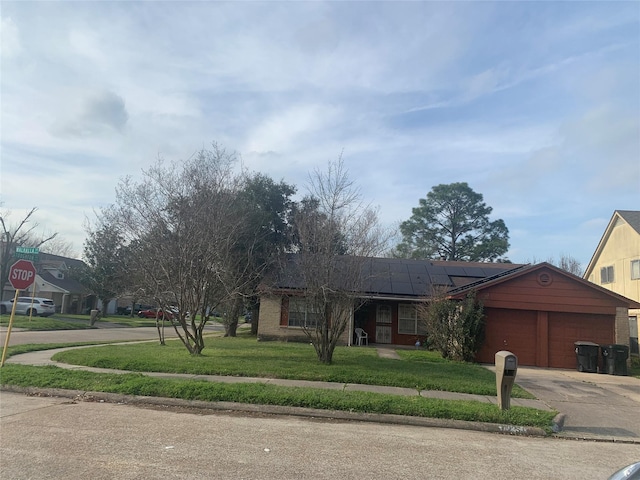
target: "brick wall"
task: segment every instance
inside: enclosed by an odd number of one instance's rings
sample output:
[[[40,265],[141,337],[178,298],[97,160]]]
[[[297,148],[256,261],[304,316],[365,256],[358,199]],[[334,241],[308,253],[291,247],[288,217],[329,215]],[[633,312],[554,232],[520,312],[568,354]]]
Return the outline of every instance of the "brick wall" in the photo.
[[[616,344],[625,345],[629,346],[630,340],[630,330],[628,309],[623,307],[616,307],[615,332],[615,340]]]
[[[280,325],[282,300],[280,296],[267,295],[263,295],[260,300],[260,307],[258,329],[258,340],[274,340],[304,342],[309,342],[308,338],[301,328],[290,328]],[[349,327],[348,325],[338,343],[340,345],[346,345],[349,337]]]

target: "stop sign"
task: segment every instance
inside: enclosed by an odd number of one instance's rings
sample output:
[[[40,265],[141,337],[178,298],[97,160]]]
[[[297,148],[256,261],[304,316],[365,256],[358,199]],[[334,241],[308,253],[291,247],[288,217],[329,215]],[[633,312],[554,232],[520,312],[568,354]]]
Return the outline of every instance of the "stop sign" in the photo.
[[[10,267],[9,276],[9,280],[12,286],[17,290],[23,290],[29,287],[35,280],[36,269],[31,261],[21,259],[16,262]]]

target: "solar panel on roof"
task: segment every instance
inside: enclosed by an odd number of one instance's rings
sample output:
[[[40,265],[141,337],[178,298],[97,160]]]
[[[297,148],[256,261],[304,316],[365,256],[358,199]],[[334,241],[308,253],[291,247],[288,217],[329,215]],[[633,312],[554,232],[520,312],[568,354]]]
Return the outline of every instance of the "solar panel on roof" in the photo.
[[[392,291],[394,294],[405,295],[417,294],[420,292],[415,292],[411,283],[409,282],[392,282]]]
[[[465,268],[457,266],[447,266],[445,269],[447,274],[451,276],[464,276],[465,274]]]
[[[409,281],[415,285],[419,284],[421,285],[427,283],[431,283],[431,278],[427,275],[423,273],[422,274],[410,273],[409,276]]]
[[[438,285],[453,285],[448,275],[431,275],[431,280],[433,284]]]
[[[385,263],[375,262],[377,263],[372,263],[371,266],[370,270],[373,272],[388,272],[389,270],[389,265]]]
[[[429,273],[432,275],[446,275],[447,273],[445,268],[441,266],[434,266],[429,268]]]
[[[388,266],[390,267],[390,271],[394,273],[406,273],[407,271],[407,267],[405,264],[393,263],[392,263]]]
[[[410,263],[406,265],[407,267],[407,271],[410,273],[426,273],[427,271],[427,264],[426,262],[424,263]]]
[[[504,271],[510,270],[510,269],[514,267],[500,268],[488,268],[486,267],[481,269],[482,273],[482,277],[487,277],[495,275]]]

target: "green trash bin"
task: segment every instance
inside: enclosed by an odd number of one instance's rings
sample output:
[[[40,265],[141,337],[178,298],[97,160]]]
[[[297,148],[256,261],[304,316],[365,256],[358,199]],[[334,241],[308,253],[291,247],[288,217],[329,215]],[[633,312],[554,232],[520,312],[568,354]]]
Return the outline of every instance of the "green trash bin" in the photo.
[[[597,373],[598,365],[598,355],[600,346],[596,343],[585,341],[574,342],[577,362],[577,371],[584,372]]]
[[[607,373],[611,375],[619,375],[624,376],[628,375],[627,360],[629,356],[629,347],[625,345],[615,344],[609,345],[601,345],[603,364],[603,369],[602,373]]]

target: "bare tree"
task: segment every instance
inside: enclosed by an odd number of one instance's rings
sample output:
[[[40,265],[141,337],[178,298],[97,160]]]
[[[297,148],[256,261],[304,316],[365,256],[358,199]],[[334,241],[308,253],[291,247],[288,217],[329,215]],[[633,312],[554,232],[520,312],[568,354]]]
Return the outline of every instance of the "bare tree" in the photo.
[[[78,255],[72,242],[64,239],[57,235],[45,244],[40,247],[40,252],[47,253],[54,255],[72,258],[77,258]]]
[[[303,297],[290,299],[304,306],[304,315],[300,315],[298,321],[313,345],[319,360],[324,363],[331,363],[334,349],[349,323],[355,309],[360,307],[362,286],[368,281],[368,258],[382,252],[386,246],[387,236],[380,227],[376,210],[363,203],[360,191],[350,179],[341,156],[336,161],[330,162],[326,172],[316,171],[310,175],[309,196],[304,199],[294,221],[297,239],[297,265],[303,286]],[[289,315],[301,314],[299,310]]]
[[[545,261],[561,269],[577,276],[581,277],[584,271],[580,262],[570,255],[562,252],[558,261],[553,257],[549,257]],[[537,263],[541,262],[534,257],[532,260],[527,260],[527,263]]]
[[[2,229],[0,242],[0,299],[4,300],[4,287],[8,280],[10,267],[13,263],[13,257],[16,247],[25,246],[39,248],[44,244],[56,238],[57,233],[45,235],[38,235],[35,231],[39,225],[33,221],[32,217],[37,210],[37,207],[32,207],[21,220],[13,224],[9,223],[10,219],[11,211],[4,209],[0,210],[0,226]]]
[[[203,330],[215,310],[225,308],[229,313],[230,333],[235,334],[232,316],[242,302],[248,285],[254,283],[254,276],[260,274],[263,266],[253,262],[252,252],[260,234],[247,220],[246,211],[238,199],[242,186],[242,176],[234,173],[235,154],[227,152],[214,143],[212,150],[202,150],[185,162],[166,165],[161,161],[143,173],[145,179],[139,184],[125,178],[117,188],[116,208],[109,214],[127,228],[130,243],[136,245],[132,252],[131,267],[143,272],[139,287],[144,289],[146,296],[154,299],[163,310],[173,312],[170,319],[178,335],[190,353],[198,355],[204,348]]]

